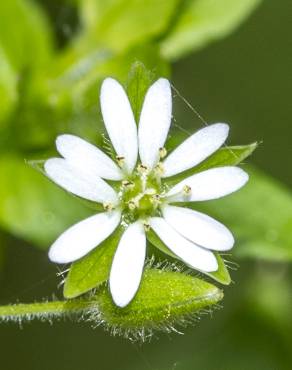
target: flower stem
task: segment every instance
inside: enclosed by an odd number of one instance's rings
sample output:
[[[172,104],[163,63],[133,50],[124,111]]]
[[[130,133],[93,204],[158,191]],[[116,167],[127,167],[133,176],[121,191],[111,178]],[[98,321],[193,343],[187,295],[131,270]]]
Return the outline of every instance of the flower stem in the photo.
[[[26,320],[39,319],[43,321],[49,320],[53,318],[68,316],[85,313],[89,310],[95,308],[96,310],[96,301],[91,299],[73,299],[75,300],[61,301],[57,301],[34,303],[22,304],[24,303],[19,304],[0,306],[0,321],[13,321],[20,322]]]

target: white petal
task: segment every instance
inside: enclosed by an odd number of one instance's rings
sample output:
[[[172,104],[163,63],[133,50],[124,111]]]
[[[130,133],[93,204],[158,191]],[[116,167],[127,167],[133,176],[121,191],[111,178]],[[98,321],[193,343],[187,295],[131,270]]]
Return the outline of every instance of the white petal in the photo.
[[[234,244],[234,239],[230,231],[222,224],[210,217],[199,212],[186,208],[171,206],[165,206],[162,211],[165,219],[173,228],[183,236],[193,242],[205,248],[214,250],[223,251],[231,249]]]
[[[106,239],[116,228],[119,224],[121,215],[120,211],[116,210],[117,211],[101,213],[90,217],[74,225],[65,231],[54,243],[50,248],[49,255],[50,260],[57,263],[67,263],[72,262],[84,256]]]
[[[56,144],[57,149],[59,153],[71,163],[75,166],[87,172],[92,174],[97,177],[101,177],[110,180],[120,180],[124,177],[119,167],[115,164],[113,160],[106,155],[105,153],[95,146],[80,138],[76,136],[72,135],[65,134],[57,137]]]
[[[53,158],[45,161],[45,171],[49,178],[64,189],[78,196],[92,201],[101,203],[106,202],[114,204],[118,203],[118,197],[115,191],[103,180],[99,177],[92,174],[90,175],[87,173],[69,163],[64,158]]]
[[[158,236],[168,248],[182,260],[187,264],[193,268],[203,271],[207,272],[216,271],[218,268],[218,266],[216,258],[212,252],[206,249],[200,247],[186,239],[182,236],[176,231],[162,218],[158,217],[150,218],[150,224],[153,229]]]
[[[140,158],[143,165],[153,168],[159,160],[159,149],[163,147],[168,133],[171,122],[172,107],[171,88],[168,80],[160,78],[149,89],[145,97],[141,113],[138,131],[139,149]]]
[[[106,129],[113,145],[117,155],[125,158],[125,170],[129,173],[134,169],[137,159],[138,151],[137,128],[129,100],[122,86],[115,80],[111,78],[107,78],[103,82],[100,95],[101,109]]]
[[[184,171],[195,166],[211,155],[213,153],[220,148],[227,138],[229,130],[229,125],[222,123],[217,123],[204,128],[198,131],[188,138],[171,153],[170,154],[163,163],[164,172],[163,177],[168,177]]]
[[[248,180],[248,174],[238,167],[227,166],[229,167],[222,167],[214,168],[198,173],[183,180],[170,189],[166,196],[171,196],[171,202],[201,201],[216,199],[227,195],[236,191],[246,184]],[[188,195],[184,195],[183,190],[184,186],[188,186],[192,189]]]
[[[111,294],[116,305],[120,307],[125,307],[133,298],[138,290],[142,275],[146,251],[146,239],[143,225],[138,221],[129,226],[123,234],[114,257],[111,269],[109,282]]]

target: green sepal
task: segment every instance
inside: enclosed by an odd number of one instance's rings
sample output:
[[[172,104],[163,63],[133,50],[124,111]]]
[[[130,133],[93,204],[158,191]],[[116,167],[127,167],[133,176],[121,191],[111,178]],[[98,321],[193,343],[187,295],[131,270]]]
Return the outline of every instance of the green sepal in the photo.
[[[136,61],[132,66],[128,76],[126,89],[131,105],[134,115],[137,124],[138,124],[141,111],[145,95],[148,89],[154,80],[155,77],[153,73],[148,70],[142,62]]]
[[[215,167],[228,165],[233,166],[238,165],[251,155],[257,147],[259,143],[255,142],[250,144],[238,146],[226,146],[220,149],[201,163],[197,167],[197,171],[200,172],[207,169]]]
[[[228,270],[222,257],[218,252],[214,252],[215,255],[217,260],[218,266],[218,270],[214,272],[209,272],[211,273],[204,272],[204,274],[208,276],[214,280],[222,284],[223,285],[229,285],[231,282],[232,281]]]
[[[224,147],[220,149],[214,153],[212,155],[196,166],[190,169],[169,178],[164,181],[168,186],[172,186],[186,178],[191,176],[196,173],[204,171],[211,168],[223,166],[235,166],[239,164],[252,154],[257,147],[259,145],[255,142],[247,145],[237,146]]]
[[[113,257],[124,229],[121,225],[117,230],[90,253],[81,259],[73,263],[66,278],[64,286],[64,298],[74,298],[95,288],[107,280],[109,275]]]
[[[213,253],[215,254],[218,264],[218,270],[214,272],[208,273],[201,271],[199,272],[208,276],[214,280],[224,285],[229,285],[231,282],[231,278],[227,268],[222,258],[219,253],[215,252]],[[170,249],[166,246],[153,230],[149,230],[147,233],[147,238],[150,242],[152,244],[157,248],[164,253],[177,260],[180,258],[173,253],[172,253]]]
[[[151,229],[147,232],[147,238],[150,243],[157,248],[162,252],[175,259],[179,259],[178,258],[162,241],[155,232]]]

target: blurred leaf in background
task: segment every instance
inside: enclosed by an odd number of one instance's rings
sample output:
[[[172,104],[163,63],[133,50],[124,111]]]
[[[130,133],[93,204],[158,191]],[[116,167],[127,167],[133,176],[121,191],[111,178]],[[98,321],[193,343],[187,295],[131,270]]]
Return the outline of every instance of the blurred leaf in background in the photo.
[[[84,28],[79,40],[77,40],[78,47],[88,49],[97,48],[109,50],[113,53],[120,53],[138,44],[142,44],[161,36],[166,31],[180,4],[180,0],[164,0],[160,1],[152,0],[145,1],[135,0],[95,1],[97,0],[86,0],[80,2],[81,21]],[[159,15],[153,22],[153,15]]]
[[[82,218],[88,217],[92,212],[76,199],[71,197],[63,191],[59,189],[41,174],[32,168],[19,157],[10,155],[1,157],[0,162],[1,181],[0,184],[0,221],[4,228],[8,230],[16,236],[24,239],[39,247],[47,249],[49,244],[65,229]]]
[[[9,1],[2,1],[0,5],[1,22],[0,35],[0,44],[6,54],[8,59],[15,70],[20,73],[29,70],[39,69],[47,64],[52,54],[52,37],[49,23],[41,8],[33,2],[29,0],[11,0]]]
[[[0,47],[0,98],[1,102],[0,111],[0,130],[2,130],[3,126],[8,124],[7,123],[9,115],[13,110],[18,98],[17,93],[17,76],[14,70],[7,57],[7,56],[2,47]]]
[[[179,58],[186,54],[202,47],[214,40],[225,36],[234,30],[259,4],[262,0],[243,0],[239,1],[227,0],[195,0],[193,1],[183,1],[181,7],[180,14],[176,16],[176,21],[170,31],[162,41],[161,46],[161,52],[164,57],[171,60]]]

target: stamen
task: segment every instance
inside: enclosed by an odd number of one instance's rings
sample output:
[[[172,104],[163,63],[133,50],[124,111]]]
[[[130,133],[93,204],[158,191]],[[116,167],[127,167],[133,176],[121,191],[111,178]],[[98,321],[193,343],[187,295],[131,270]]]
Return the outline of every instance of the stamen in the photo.
[[[150,224],[149,224],[146,222],[143,223],[143,224],[145,232],[151,231],[150,230]]]
[[[135,184],[134,183],[134,182],[126,180],[123,180],[122,182],[122,186],[125,188],[129,189],[133,188]]]
[[[161,176],[162,176],[164,172],[164,168],[161,162],[157,162],[159,163],[155,166],[154,170],[156,174],[156,175]]]
[[[180,200],[181,196],[185,197],[189,197],[192,191],[192,188],[188,185],[184,185],[182,189],[176,193],[169,196],[161,197],[160,195],[160,198],[164,198],[163,199],[166,203],[166,204],[170,202],[176,202],[179,198]]]
[[[162,159],[166,157],[167,153],[167,151],[165,147],[161,147],[160,149],[159,147],[159,153],[160,159]]]
[[[183,193],[186,195],[190,195],[192,190],[190,186],[189,185],[185,185],[183,188]]]
[[[142,174],[146,174],[147,173],[149,169],[148,170],[148,166],[141,164],[140,163],[137,167],[138,172]]]
[[[104,204],[103,202],[103,207],[105,211],[112,211],[114,209],[114,205],[111,203],[109,203],[105,202]]]
[[[151,200],[155,207],[156,206],[157,206],[161,204],[162,203],[161,198],[159,194],[156,194],[152,196],[151,199]]]
[[[124,164],[125,158],[124,156],[116,156],[116,159],[119,166],[120,167],[122,168]]]

